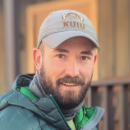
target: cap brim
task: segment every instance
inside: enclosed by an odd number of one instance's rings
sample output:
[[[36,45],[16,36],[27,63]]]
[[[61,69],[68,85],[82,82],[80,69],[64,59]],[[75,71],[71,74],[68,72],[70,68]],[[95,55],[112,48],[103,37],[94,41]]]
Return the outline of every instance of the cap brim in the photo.
[[[66,40],[70,38],[78,36],[82,36],[87,38],[92,41],[97,48],[99,48],[98,42],[89,34],[84,32],[78,31],[72,31],[68,30],[70,31],[65,31],[51,34],[42,39],[42,42],[48,46],[48,47],[53,48],[57,47],[59,45]]]

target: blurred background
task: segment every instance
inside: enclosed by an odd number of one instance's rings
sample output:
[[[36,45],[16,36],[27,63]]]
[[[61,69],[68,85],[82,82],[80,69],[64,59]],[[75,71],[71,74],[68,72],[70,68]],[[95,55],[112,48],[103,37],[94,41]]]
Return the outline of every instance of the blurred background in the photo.
[[[85,105],[92,106],[100,106],[105,108],[105,113],[102,119],[98,125],[99,130],[130,130],[130,0],[0,0],[0,94],[4,93],[10,89],[15,79],[18,74],[30,74],[35,73],[35,69],[34,64],[32,58],[32,51],[35,46],[36,48],[37,42],[39,29],[42,22],[48,15],[50,12],[61,9],[69,9],[76,10],[85,14],[91,21],[96,31],[99,40],[100,48],[97,53],[98,53],[98,60],[95,66],[94,75],[91,87],[88,93],[88,96],[86,96]]]

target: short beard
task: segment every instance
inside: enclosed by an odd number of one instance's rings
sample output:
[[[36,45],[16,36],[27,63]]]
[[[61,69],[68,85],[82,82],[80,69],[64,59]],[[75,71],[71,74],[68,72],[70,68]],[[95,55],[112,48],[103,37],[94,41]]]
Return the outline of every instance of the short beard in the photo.
[[[78,106],[84,99],[91,82],[92,77],[93,73],[90,78],[86,84],[85,83],[81,78],[77,77],[72,77],[68,76],[61,79],[58,79],[55,84],[57,86],[55,87],[54,87],[52,82],[50,78],[46,76],[45,72],[43,68],[43,66],[40,71],[39,76],[40,83],[44,91],[47,95],[52,94],[52,95],[60,108],[65,110],[72,109]],[[65,92],[64,97],[61,93],[59,85],[60,85],[60,82],[62,82],[65,81],[73,83],[79,84],[81,88],[79,93],[78,94],[77,96],[76,93],[77,92],[69,90]]]

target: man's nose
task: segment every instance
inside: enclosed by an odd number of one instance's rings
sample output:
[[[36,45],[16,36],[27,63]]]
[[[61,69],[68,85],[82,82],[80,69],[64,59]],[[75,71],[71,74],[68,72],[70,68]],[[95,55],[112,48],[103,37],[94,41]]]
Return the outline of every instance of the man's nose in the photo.
[[[70,61],[67,66],[66,69],[66,75],[69,76],[74,77],[79,75],[79,69],[77,64],[75,60],[71,61]]]

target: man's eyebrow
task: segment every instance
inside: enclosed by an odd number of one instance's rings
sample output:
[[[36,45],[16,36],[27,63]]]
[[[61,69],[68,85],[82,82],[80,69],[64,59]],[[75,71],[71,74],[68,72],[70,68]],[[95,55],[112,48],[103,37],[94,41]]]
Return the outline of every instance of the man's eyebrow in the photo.
[[[61,48],[57,48],[53,51],[63,52],[65,52],[69,53],[69,51]]]
[[[93,57],[93,53],[90,51],[82,51],[81,54],[83,54],[92,55]]]

